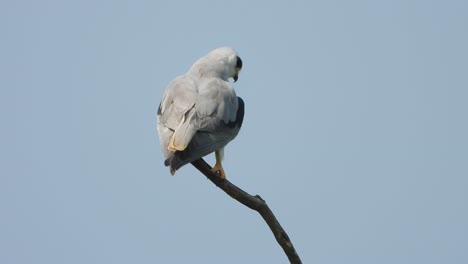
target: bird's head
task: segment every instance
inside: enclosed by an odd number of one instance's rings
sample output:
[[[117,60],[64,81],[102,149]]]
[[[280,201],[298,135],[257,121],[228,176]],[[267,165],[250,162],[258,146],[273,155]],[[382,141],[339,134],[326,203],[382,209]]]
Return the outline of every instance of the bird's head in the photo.
[[[213,77],[217,77],[221,78],[227,82],[231,77],[235,83],[238,79],[239,73],[242,68],[243,63],[237,52],[233,48],[229,47],[223,47],[214,50],[209,53],[203,57],[193,64],[191,71],[195,71],[202,76]]]

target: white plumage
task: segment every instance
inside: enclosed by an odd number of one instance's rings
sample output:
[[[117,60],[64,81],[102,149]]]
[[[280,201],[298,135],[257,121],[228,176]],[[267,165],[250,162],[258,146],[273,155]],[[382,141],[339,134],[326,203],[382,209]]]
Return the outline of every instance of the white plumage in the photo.
[[[219,172],[220,176],[224,178],[225,174],[221,164],[223,149],[226,144],[237,136],[243,121],[244,109],[244,104],[241,98],[237,96],[229,81],[230,77],[237,81],[239,72],[242,67],[242,61],[235,50],[229,47],[223,47],[212,51],[195,62],[187,73],[174,79],[168,86],[158,109],[158,130],[160,142],[165,161],[165,165],[170,167],[171,174],[184,165],[215,151],[216,155],[216,164],[212,170]]]

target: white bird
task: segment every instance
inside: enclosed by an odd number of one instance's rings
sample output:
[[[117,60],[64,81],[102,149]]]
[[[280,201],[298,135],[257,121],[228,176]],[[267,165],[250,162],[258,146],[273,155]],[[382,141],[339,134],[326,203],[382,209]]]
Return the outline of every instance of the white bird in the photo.
[[[159,107],[157,114],[157,125],[161,147],[165,160],[164,165],[169,166],[172,176],[182,166],[211,153],[215,151],[216,163],[211,171],[219,173],[222,178],[226,177],[221,161],[223,156],[225,146],[237,136],[243,121],[244,113],[244,101],[237,96],[229,81],[230,77],[236,82],[242,66],[242,61],[235,50],[229,47],[222,47],[212,51],[195,62],[187,73],[174,79],[168,86]]]

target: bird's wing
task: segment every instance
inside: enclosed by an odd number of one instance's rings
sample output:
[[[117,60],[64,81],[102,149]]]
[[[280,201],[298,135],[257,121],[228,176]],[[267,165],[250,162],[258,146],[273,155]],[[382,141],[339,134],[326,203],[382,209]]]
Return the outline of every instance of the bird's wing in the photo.
[[[210,127],[204,128],[212,131],[199,131],[195,134],[187,147],[184,151],[177,151],[170,154],[165,161],[165,165],[169,166],[172,174],[182,166],[208,154],[223,147],[233,139],[236,137],[242,125],[244,116],[244,101],[239,97],[237,97],[238,106],[236,114],[235,120],[227,123],[223,121],[219,122],[216,126],[213,121]]]
[[[194,109],[196,113],[194,120],[193,118],[194,125],[199,131],[219,133],[225,132],[226,128],[226,124],[228,124],[235,121],[238,107],[238,100],[235,91],[229,83],[220,79],[213,78],[211,79],[201,81],[198,89],[199,96],[195,104]]]
[[[158,111],[158,130],[162,149],[165,157],[167,157],[170,153],[167,148],[171,143],[174,144],[180,148],[185,145],[186,146],[195,132],[191,129],[189,120],[193,114],[193,109],[198,97],[197,86],[197,82],[188,76],[184,75],[177,78],[169,84],[169,85],[160,104]]]
[[[186,113],[193,107],[197,99],[198,95],[196,84],[194,80],[188,77],[184,76],[180,76],[170,83],[167,88],[158,110],[158,115],[159,121],[167,127],[174,130],[179,126],[181,121]]]
[[[229,133],[224,135],[226,124],[235,121],[238,104],[237,98],[234,90],[229,83],[218,78],[203,78],[196,80],[186,75],[174,79],[168,87],[158,110],[158,127],[161,139],[163,151],[165,147],[170,149],[182,151],[186,148],[197,131],[211,132],[216,134],[220,133],[220,136],[229,136]]]
[[[213,141],[221,141],[225,137],[232,137],[225,125],[235,120],[238,104],[236,95],[232,87],[229,83],[218,78],[201,78],[197,84],[196,98],[194,103],[186,106],[190,108],[185,111],[184,115],[178,127],[176,128],[171,142],[176,150],[184,150],[197,132],[205,132],[212,133],[219,136]],[[192,99],[193,95],[188,98]]]

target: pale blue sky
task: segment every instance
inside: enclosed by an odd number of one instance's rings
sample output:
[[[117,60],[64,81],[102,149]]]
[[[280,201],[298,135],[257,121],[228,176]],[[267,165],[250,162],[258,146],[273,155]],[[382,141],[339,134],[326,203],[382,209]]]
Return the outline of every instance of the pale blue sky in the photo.
[[[190,166],[183,167],[173,178],[163,164],[156,133],[156,110],[166,85],[175,77],[185,72],[196,59],[219,46],[229,45],[237,49],[245,64],[235,88],[246,104],[245,122],[239,135],[225,150],[225,168],[229,179],[250,193],[262,195],[289,234],[304,263],[468,263],[468,50],[468,1],[263,1],[190,1],[4,1],[0,2],[0,115],[1,119],[0,156],[0,263],[48,263],[287,263],[287,259],[260,216],[228,197]]]

